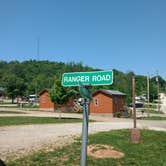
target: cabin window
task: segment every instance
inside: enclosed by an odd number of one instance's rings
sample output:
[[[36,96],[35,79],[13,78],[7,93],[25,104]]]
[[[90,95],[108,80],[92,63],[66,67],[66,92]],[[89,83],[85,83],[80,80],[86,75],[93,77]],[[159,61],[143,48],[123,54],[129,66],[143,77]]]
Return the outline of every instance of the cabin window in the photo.
[[[98,99],[94,99],[94,105],[97,106],[98,106]]]

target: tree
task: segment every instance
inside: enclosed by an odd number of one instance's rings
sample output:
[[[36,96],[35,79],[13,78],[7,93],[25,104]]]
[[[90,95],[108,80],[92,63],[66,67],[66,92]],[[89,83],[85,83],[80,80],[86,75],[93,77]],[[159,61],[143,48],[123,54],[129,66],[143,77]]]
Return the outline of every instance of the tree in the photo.
[[[76,90],[72,90],[68,87],[63,87],[61,84],[61,74],[58,74],[56,78],[55,79],[53,86],[49,92],[50,97],[52,102],[56,104],[59,107],[64,104],[66,104],[69,100],[69,98],[73,96],[73,95],[78,93]]]
[[[14,103],[14,99],[19,96],[21,97],[23,96],[25,92],[26,86],[24,83],[24,80],[13,75],[9,75],[4,78],[5,80],[5,90],[9,98],[10,97],[12,99],[12,103]]]
[[[158,95],[157,86],[154,82],[150,82],[150,95],[149,93],[150,97],[150,101],[152,102],[153,100],[158,98]]]
[[[55,80],[52,88],[49,92],[50,97],[52,102],[56,104],[58,106],[63,105],[61,104],[66,104],[68,101],[69,97],[68,92],[66,88],[62,87],[61,82],[61,80],[59,76],[55,78]]]
[[[67,103],[68,102],[70,97],[74,94],[77,94],[77,91],[73,90],[71,90],[71,89],[67,87],[67,88],[62,86],[61,83],[61,74],[58,74],[56,78],[55,79],[52,89],[49,91],[49,95],[52,102],[57,105],[57,109],[58,108],[62,105]],[[60,110],[59,118],[61,118],[61,112]]]
[[[44,88],[50,89],[54,83],[54,76],[60,73],[69,72],[73,72],[96,71],[100,69],[95,69],[91,67],[86,66],[81,63],[69,62],[70,63],[57,62],[43,61],[29,60],[24,62],[14,61],[8,62],[0,61],[0,87],[2,87],[6,90],[10,97],[14,98],[14,96],[20,95],[24,95],[28,96],[31,94],[39,93]],[[112,89],[121,91],[126,94],[126,101],[128,104],[131,103],[132,95],[131,77],[134,73],[132,72],[124,73],[114,69],[114,84],[107,86],[95,86],[91,88],[93,92],[99,89]],[[137,95],[141,95],[146,94],[147,88],[146,82],[147,82],[146,76],[142,76],[136,75],[136,91]],[[166,81],[162,77],[158,76],[160,92],[166,92]],[[151,94],[151,98],[156,97],[156,86],[157,88],[156,76],[150,80],[150,84],[154,84],[150,88],[151,92],[155,91],[155,95],[154,93]]]

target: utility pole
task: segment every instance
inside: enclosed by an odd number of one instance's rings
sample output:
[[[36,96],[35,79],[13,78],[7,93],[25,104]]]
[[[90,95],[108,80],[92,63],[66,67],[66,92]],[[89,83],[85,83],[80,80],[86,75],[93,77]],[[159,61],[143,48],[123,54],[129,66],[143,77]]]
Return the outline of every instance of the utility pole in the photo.
[[[136,127],[136,113],[135,98],[135,77],[133,74],[132,79],[132,90],[133,104],[133,114],[134,128],[133,128],[129,131],[131,131],[130,139],[132,143],[140,143],[141,139],[141,130],[137,128]]]
[[[132,89],[133,103],[133,116],[134,124],[134,128],[136,128],[136,111],[135,98],[135,76],[132,76]]]
[[[37,59],[39,62],[40,50],[40,39],[41,38],[37,37]]]
[[[149,107],[150,97],[149,92],[150,94],[149,81],[149,72],[147,75],[147,100],[148,106],[147,104],[148,112],[148,118],[150,115],[150,111]]]
[[[40,39],[41,38],[37,37],[37,63],[39,63],[39,59],[40,53]],[[37,99],[38,89],[38,82],[36,78],[35,85],[36,83],[35,88],[35,96],[36,94],[35,105],[37,103]],[[40,64],[39,64],[38,68],[39,70],[39,74],[40,72]],[[37,76],[36,77],[37,79]]]
[[[157,111],[160,111],[159,102],[159,97],[160,99],[159,92],[159,80],[158,69],[157,71],[156,74],[157,72],[156,80],[157,84],[157,88],[158,98],[157,97],[158,101],[157,104],[158,102],[157,107]]]

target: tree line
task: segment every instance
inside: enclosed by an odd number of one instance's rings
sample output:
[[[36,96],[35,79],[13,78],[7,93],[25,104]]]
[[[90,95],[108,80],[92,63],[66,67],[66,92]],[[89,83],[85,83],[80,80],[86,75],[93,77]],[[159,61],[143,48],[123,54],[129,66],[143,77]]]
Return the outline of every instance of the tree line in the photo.
[[[57,62],[43,61],[29,60],[21,62],[17,61],[12,61],[8,62],[4,61],[0,61],[0,85],[4,90],[7,96],[13,99],[17,97],[27,97],[31,94],[35,94],[39,95],[40,91],[46,88],[51,90],[55,85],[56,80],[61,78],[57,78],[63,74],[61,73],[68,72],[74,72],[95,71],[101,69],[97,69],[87,66],[86,66],[81,63],[70,62],[70,63]],[[128,96],[126,97],[127,103],[131,103],[132,93],[132,89],[131,80],[133,72],[124,73],[115,69],[114,70],[114,84],[107,86],[96,86],[92,87],[92,92],[96,90],[101,88],[118,90],[124,93]],[[141,95],[147,96],[147,77],[140,75],[135,75],[136,79],[136,93],[138,96]],[[154,77],[150,79],[150,100],[156,99],[158,94],[157,89],[157,85],[156,78]],[[160,91],[165,91],[166,82],[160,75],[158,79],[159,83]],[[78,91],[78,88],[74,88],[75,91]]]

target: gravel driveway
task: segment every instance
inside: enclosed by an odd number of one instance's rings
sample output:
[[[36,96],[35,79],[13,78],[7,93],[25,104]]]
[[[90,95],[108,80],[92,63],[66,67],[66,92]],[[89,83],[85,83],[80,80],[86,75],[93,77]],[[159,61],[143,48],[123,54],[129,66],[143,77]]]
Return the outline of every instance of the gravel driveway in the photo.
[[[71,123],[69,124],[45,124],[27,125],[4,127],[0,127],[0,158],[5,160],[5,159],[10,157],[10,156],[14,157],[21,156],[30,152],[49,147],[50,148],[60,146],[73,142],[75,137],[80,136],[82,131],[82,123]],[[91,122],[89,125],[89,134],[94,133],[102,131],[108,131],[113,129],[132,128],[133,126],[133,120],[129,119],[123,119],[113,118],[107,115],[103,116],[90,115],[90,119],[96,120],[101,122]],[[138,121],[137,126],[141,128],[146,128],[158,130],[162,130],[166,131],[166,121],[145,121],[141,120],[143,121]],[[57,113],[48,112],[28,111],[24,111],[27,113],[26,116],[47,117],[57,117],[60,115]],[[62,114],[62,118],[63,117],[83,118],[81,114]],[[12,116],[25,116],[25,114],[13,114]],[[6,114],[2,114],[1,116],[6,116]],[[11,116],[9,113],[8,116]]]
[[[54,147],[61,146],[74,141],[74,138],[80,136],[82,131],[82,124],[80,123],[72,123],[68,124],[56,124],[28,125],[16,126],[4,127],[0,127],[0,153],[1,159],[5,159],[10,157],[10,156],[14,157],[26,154],[29,152],[34,151],[45,148],[49,147],[47,146]],[[114,120],[114,122],[91,122],[89,125],[89,132],[90,134],[102,131],[109,131],[113,129],[131,128],[133,127],[133,123],[130,119],[130,121],[126,121]],[[155,124],[160,124],[162,123],[158,123],[154,124],[153,122],[142,121],[140,122],[136,125],[140,128],[146,128],[166,131],[166,128],[160,128],[162,127]],[[162,125],[166,127],[166,121],[164,121],[163,120]]]
[[[82,128],[82,124],[80,123],[74,123],[70,124],[59,124],[37,125],[26,125],[18,126],[4,127],[0,127],[0,153],[1,159],[5,159],[9,157],[10,156],[18,156],[28,152],[33,151],[44,148],[48,145],[61,146],[67,143],[72,143],[70,142],[74,141],[75,136],[80,136],[81,134]],[[94,123],[90,123],[89,126],[89,133],[94,133],[100,131],[108,131],[112,129],[125,128],[129,128],[131,127],[131,123],[124,123],[117,125],[117,123],[110,123],[100,122],[96,122]]]

